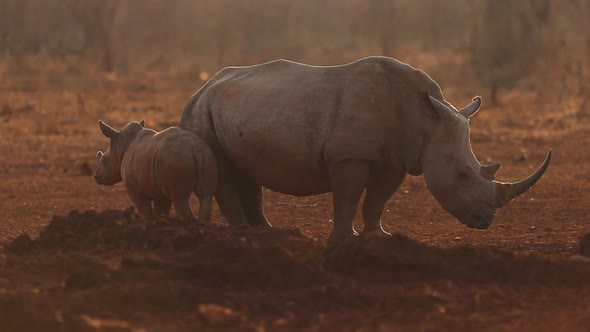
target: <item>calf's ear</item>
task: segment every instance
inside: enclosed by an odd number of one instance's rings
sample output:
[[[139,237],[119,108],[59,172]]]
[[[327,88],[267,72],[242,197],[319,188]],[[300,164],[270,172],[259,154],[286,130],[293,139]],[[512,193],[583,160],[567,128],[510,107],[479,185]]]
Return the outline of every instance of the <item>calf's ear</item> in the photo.
[[[112,139],[117,137],[119,133],[114,129],[105,123],[103,121],[99,120],[99,126],[104,136]]]
[[[142,120],[140,123],[141,126],[144,127],[145,127],[145,120]]]
[[[99,160],[103,157],[103,153],[100,151],[98,151],[96,155],[96,156],[97,161],[101,161]]]

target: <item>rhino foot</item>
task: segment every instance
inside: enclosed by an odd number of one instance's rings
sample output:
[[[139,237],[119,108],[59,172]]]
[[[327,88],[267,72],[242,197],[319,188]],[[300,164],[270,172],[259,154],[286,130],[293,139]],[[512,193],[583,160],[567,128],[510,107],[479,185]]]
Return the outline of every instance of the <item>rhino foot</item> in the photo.
[[[348,231],[349,232],[344,232],[332,231],[328,239],[328,246],[332,246],[335,245],[352,240],[356,239],[359,235],[355,230],[352,230],[352,232]]]
[[[362,235],[363,237],[374,238],[381,238],[390,237],[393,235],[392,234],[382,229],[378,229],[374,230],[365,230]]]
[[[263,222],[256,224],[251,225],[254,226],[261,228],[268,229],[272,228],[272,224],[271,226],[270,222],[266,221],[267,222]]]
[[[382,228],[380,228],[376,229],[364,230],[363,234],[375,234],[391,236],[392,235],[391,233],[386,231]]]

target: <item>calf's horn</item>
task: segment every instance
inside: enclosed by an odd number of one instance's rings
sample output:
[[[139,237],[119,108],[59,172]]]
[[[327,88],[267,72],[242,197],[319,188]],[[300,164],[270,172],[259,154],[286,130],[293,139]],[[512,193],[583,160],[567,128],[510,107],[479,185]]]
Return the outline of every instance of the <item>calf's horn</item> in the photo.
[[[552,151],[550,150],[547,155],[542,165],[531,175],[525,179],[514,183],[506,183],[498,182],[494,181],[496,187],[496,191],[497,207],[501,207],[505,205],[510,201],[520,195],[526,191],[536,183],[543,175],[547,169],[549,165],[551,159]]]

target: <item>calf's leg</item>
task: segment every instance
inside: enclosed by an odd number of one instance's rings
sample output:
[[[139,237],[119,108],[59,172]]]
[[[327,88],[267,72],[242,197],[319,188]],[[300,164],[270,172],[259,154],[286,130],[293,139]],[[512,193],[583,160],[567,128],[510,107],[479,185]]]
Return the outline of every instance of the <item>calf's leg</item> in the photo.
[[[184,197],[182,198],[175,198],[172,200],[173,206],[174,204],[175,213],[182,218],[186,220],[194,220],[194,215],[191,206],[190,207],[189,197]]]
[[[157,200],[159,201],[154,201],[154,208],[153,210],[155,215],[161,215],[168,216],[170,213],[172,202],[169,200]]]
[[[199,221],[202,222],[207,223],[211,222],[212,207],[213,201],[213,196],[211,195],[203,195],[199,196]]]
[[[139,214],[147,221],[152,220],[153,218],[151,199],[132,193],[128,193],[128,196],[133,205],[135,206]]]

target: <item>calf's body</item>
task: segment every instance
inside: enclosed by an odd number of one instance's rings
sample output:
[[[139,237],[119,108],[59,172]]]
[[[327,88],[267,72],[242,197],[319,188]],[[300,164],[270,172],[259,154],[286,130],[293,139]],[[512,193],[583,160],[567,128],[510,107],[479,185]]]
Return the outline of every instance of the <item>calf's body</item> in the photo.
[[[111,139],[111,146],[106,154],[98,153],[99,166],[96,177],[97,183],[109,185],[122,181],[126,187],[130,200],[144,218],[151,219],[155,215],[168,215],[173,205],[177,214],[186,219],[194,219],[189,200],[191,193],[195,193],[199,199],[200,204],[199,219],[206,222],[210,221],[213,195],[216,189],[217,169],[215,158],[209,146],[194,134],[176,127],[172,127],[160,132],[144,128],[141,123],[132,122],[118,132],[101,122],[101,129],[105,135]],[[118,165],[119,174],[116,174]]]

